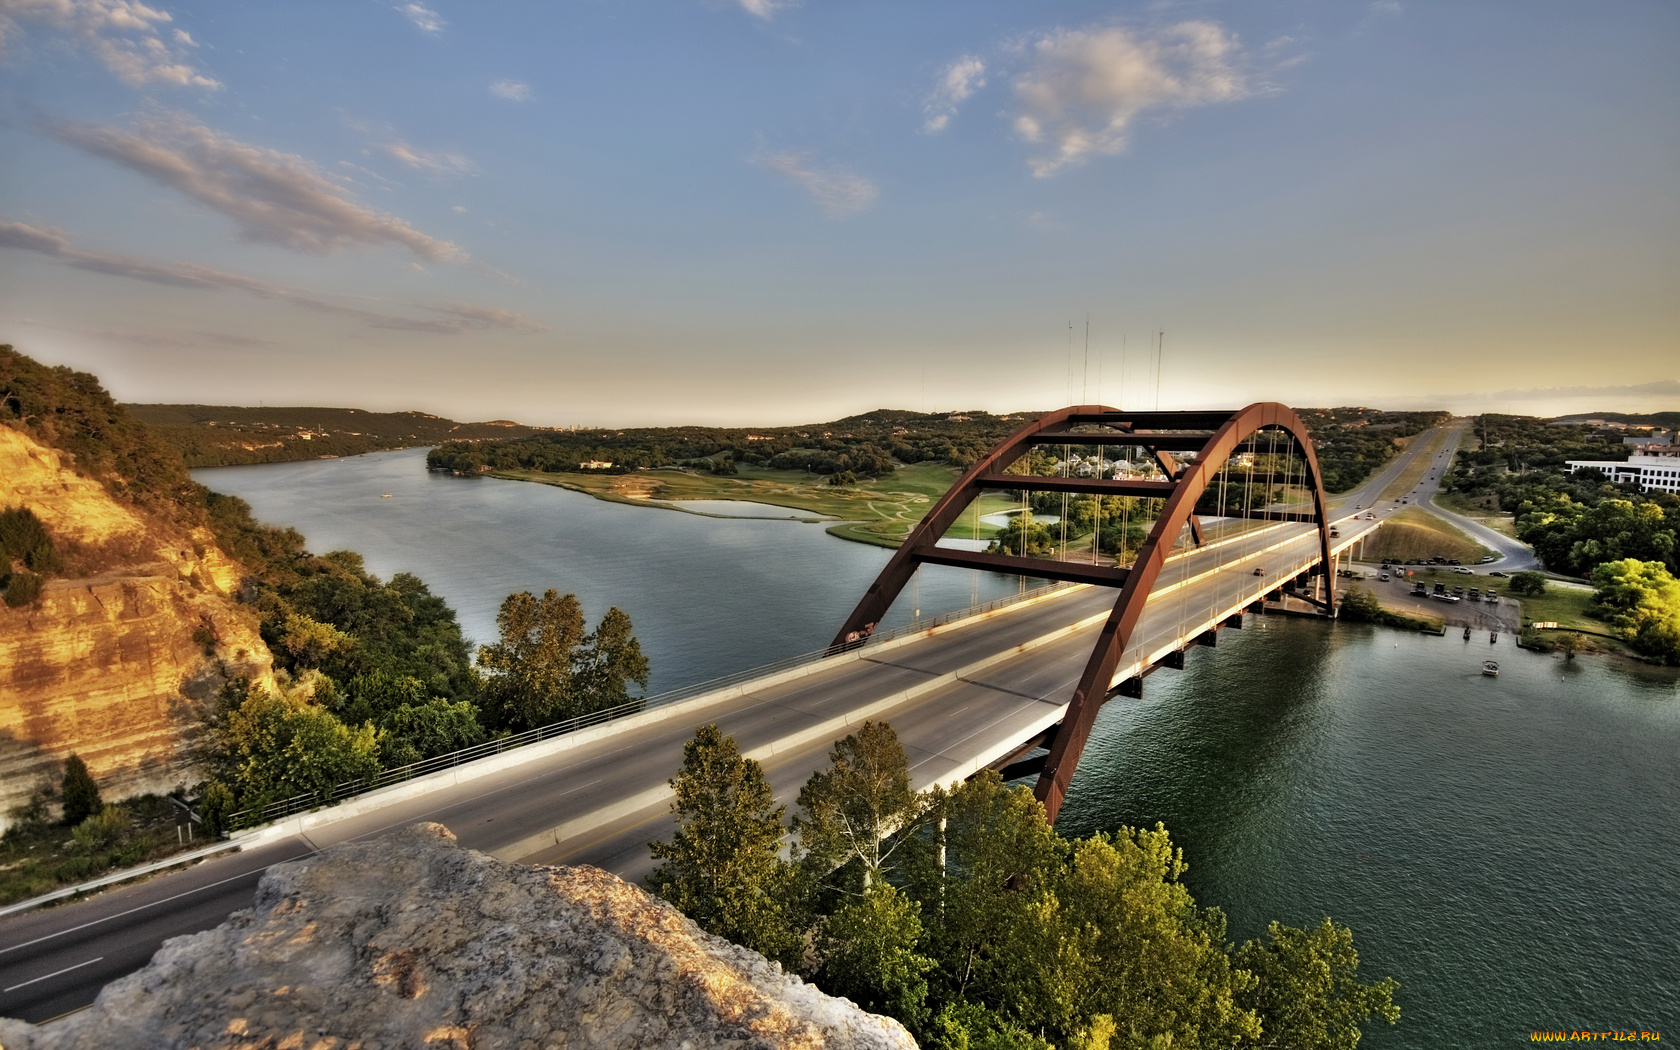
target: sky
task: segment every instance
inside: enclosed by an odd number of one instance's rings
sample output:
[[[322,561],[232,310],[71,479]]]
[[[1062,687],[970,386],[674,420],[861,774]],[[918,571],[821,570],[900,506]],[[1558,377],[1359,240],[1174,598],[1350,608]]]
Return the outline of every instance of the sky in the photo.
[[[553,0],[539,2],[0,0],[0,339],[39,359],[94,372],[123,401],[346,406],[553,425],[803,423],[879,408],[1015,411],[1081,403],[1231,408],[1254,401],[1540,412],[1680,409],[1680,7],[1669,0],[1018,2],[1003,0]]]

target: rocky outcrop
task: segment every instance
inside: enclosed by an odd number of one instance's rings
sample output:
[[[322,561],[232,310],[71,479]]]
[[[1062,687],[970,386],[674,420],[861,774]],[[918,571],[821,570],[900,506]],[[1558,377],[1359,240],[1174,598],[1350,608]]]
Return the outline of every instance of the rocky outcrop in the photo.
[[[60,546],[102,553],[107,565],[95,576],[50,579],[38,603],[18,609],[0,605],[0,824],[38,788],[56,783],[64,756],[81,754],[108,800],[170,788],[200,779],[195,760],[200,708],[231,675],[263,679],[271,672],[272,658],[257,631],[255,617],[231,598],[241,573],[203,529],[187,533],[154,521],[113,499],[98,482],[77,475],[59,453],[14,430],[0,426],[0,507],[23,505],[34,511]]]
[[[675,909],[616,877],[592,868],[527,867],[461,849],[442,825],[422,824],[382,840],[336,846],[305,860],[275,866],[262,878],[253,910],[237,913],[215,930],[167,941],[147,968],[107,986],[91,1008],[40,1029],[0,1020],[0,1042],[9,1050],[88,1050],[115,1046],[223,1050],[239,1047],[360,1048],[685,1048],[915,1048],[901,1025],[824,994],[751,952],[703,932]]]

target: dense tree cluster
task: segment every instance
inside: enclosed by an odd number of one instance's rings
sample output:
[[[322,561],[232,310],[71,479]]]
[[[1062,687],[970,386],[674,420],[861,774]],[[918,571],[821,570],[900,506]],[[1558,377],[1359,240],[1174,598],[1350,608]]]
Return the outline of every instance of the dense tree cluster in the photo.
[[[1593,570],[1594,602],[1601,617],[1637,651],[1671,665],[1680,664],[1680,583],[1663,563],[1628,558],[1602,563]]]
[[[285,462],[436,444],[443,441],[500,440],[534,434],[538,429],[508,422],[464,423],[420,412],[379,413],[356,409],[145,404],[125,406],[129,413],[182,453],[189,467]]]
[[[80,474],[100,481],[118,500],[142,507],[166,520],[196,523],[201,500],[180,456],[119,406],[92,375],[61,366],[46,366],[15,351],[11,345],[0,344],[0,424],[17,428],[43,444],[70,454],[70,465]]]
[[[498,615],[501,639],[473,654],[450,607],[415,576],[399,572],[387,582],[365,571],[361,557],[351,551],[311,555],[297,531],[256,523],[243,500],[211,493],[207,498],[208,517],[222,547],[249,568],[244,597],[259,613],[261,631],[285,680],[279,692],[242,686],[227,690],[211,720],[216,781],[246,809],[305,793],[327,797],[338,785],[482,742],[495,734],[525,730],[631,701],[630,685],[646,686],[649,670],[627,615],[614,607],[590,633],[585,631],[581,606],[573,595],[512,593]]]
[[[1331,492],[1345,492],[1356,486],[1401,450],[1396,439],[1410,437],[1443,423],[1451,416],[1445,412],[1387,412],[1364,408],[1331,408],[1327,409],[1297,409],[1297,413],[1310,432],[1325,488]]]
[[[0,345],[0,422],[70,455],[74,469],[101,482],[116,497],[178,527],[208,526],[221,548],[247,569],[237,597],[257,613],[261,635],[273,653],[280,686],[276,691],[235,682],[208,716],[214,777],[203,798],[222,816],[298,794],[329,795],[338,785],[511,732],[632,700],[630,685],[646,686],[649,670],[626,614],[614,608],[586,635],[575,598],[514,594],[503,604],[501,642],[478,653],[482,675],[452,609],[417,577],[402,572],[385,581],[367,572],[359,555],[344,551],[312,555],[297,530],[259,524],[244,501],[211,492],[191,480],[180,453],[107,395],[92,375],[45,366]],[[0,584],[9,596],[32,600],[44,574],[59,570],[61,555],[38,518],[25,508],[0,509]],[[563,624],[570,646],[528,652],[517,609],[567,606],[577,621]],[[255,427],[261,411],[292,412],[309,425],[349,415],[385,428],[456,425],[414,412],[384,416],[340,410],[217,410]],[[550,683],[543,662],[556,661],[565,687],[527,696],[527,683]],[[184,412],[194,406],[152,406]]]
[[[1611,485],[1600,471],[1589,469],[1573,474],[1565,473],[1567,460],[1625,461],[1632,448],[1622,443],[1621,434],[1582,424],[1528,417],[1488,415],[1476,419],[1474,444],[1467,442],[1443,480],[1443,488],[1514,514],[1517,537],[1532,546],[1542,562],[1553,571],[1587,578],[1600,564],[1625,559],[1660,562],[1672,572],[1680,568],[1676,561],[1676,539],[1680,529],[1680,499],[1669,493],[1640,493],[1635,485]]]
[[[1020,419],[973,412],[948,415],[880,410],[827,423],[761,428],[670,427],[547,432],[524,439],[473,444],[448,441],[427,456],[431,467],[466,473],[495,470],[577,471],[584,462],[611,462],[614,473],[676,465],[728,462],[825,475],[848,471],[860,476],[889,475],[897,465],[933,461],[966,468],[1020,424]]]
[[[1032,794],[987,772],[952,791],[913,792],[904,753],[889,725],[871,722],[842,742],[800,792],[790,860],[780,856],[785,808],[775,804],[760,768],[714,726],[703,727],[685,749],[683,768],[672,781],[679,827],[672,841],[651,844],[659,865],[647,884],[708,930],[783,961],[829,992],[903,1021],[922,1045],[940,1050],[1039,1050],[1119,1046],[1353,1048],[1371,1017],[1396,1022],[1395,981],[1360,982],[1351,932],[1329,920],[1307,931],[1272,923],[1264,939],[1233,945],[1219,909],[1198,907],[1180,880],[1186,865],[1162,826],[1068,840],[1054,832]]]

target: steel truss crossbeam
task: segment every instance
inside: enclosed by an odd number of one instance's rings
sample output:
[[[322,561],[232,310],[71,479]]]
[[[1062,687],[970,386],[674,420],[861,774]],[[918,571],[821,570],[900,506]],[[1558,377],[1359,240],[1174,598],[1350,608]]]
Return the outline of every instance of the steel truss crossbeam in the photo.
[[[1055,820],[1101,704],[1108,699],[1119,662],[1168,555],[1188,525],[1198,546],[1203,540],[1195,505],[1242,442],[1268,427],[1285,432],[1304,461],[1314,512],[1261,515],[1275,520],[1308,521],[1318,526],[1326,606],[1333,608],[1334,590],[1326,498],[1308,430],[1294,411],[1279,403],[1258,403],[1234,412],[1126,412],[1102,406],[1077,406],[1053,412],[1020,428],[974,464],[923,518],[872,583],[835,637],[836,650],[866,639],[923,562],[1118,587],[1120,592],[1045,756],[1035,791],[1051,821]],[[982,491],[996,488],[1163,498],[1165,505],[1130,569],[940,548],[936,544]],[[1151,447],[1167,478],[1163,481],[1036,477],[1001,473],[1035,446],[1053,444],[1115,445]],[[1082,433],[1067,429],[1084,424],[1114,428],[1111,433]],[[1197,453],[1189,464],[1179,464],[1170,452],[1193,450]],[[1210,431],[1206,434],[1155,434],[1136,431]],[[1127,679],[1117,690],[1125,696],[1135,680]],[[1201,645],[1212,644],[1211,634],[1194,639]],[[1182,650],[1169,663],[1182,667]]]

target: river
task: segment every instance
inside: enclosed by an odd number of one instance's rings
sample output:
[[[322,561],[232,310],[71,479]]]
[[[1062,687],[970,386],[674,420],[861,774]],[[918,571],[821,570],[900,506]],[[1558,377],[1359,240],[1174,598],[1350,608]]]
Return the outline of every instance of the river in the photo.
[[[1680,1032],[1680,682],[1674,673],[1598,657],[1566,661],[1500,645],[1269,616],[1192,653],[1187,670],[1150,676],[1143,701],[1117,699],[1102,711],[1058,826],[1069,834],[1164,822],[1184,850],[1196,899],[1227,911],[1235,940],[1260,935],[1269,918],[1304,927],[1327,915],[1354,928],[1364,977],[1396,976],[1402,1022],[1370,1029],[1362,1046],[1385,1048],[1479,1047],[1528,1043],[1531,1030]],[[248,499],[261,520],[297,526],[315,550],[358,549],[373,573],[415,572],[451,603],[474,640],[493,639],[495,608],[510,590],[575,591],[593,619],[614,603],[629,612],[654,668],[653,690],[677,687],[821,647],[890,553],[828,536],[819,524],[718,518],[607,503],[557,487],[430,474],[414,450],[345,459],[194,471],[204,485]],[[915,602],[926,616],[1016,591],[1012,578],[932,570],[889,623],[906,621]],[[1501,659],[1500,678],[1478,674],[1488,654]]]

